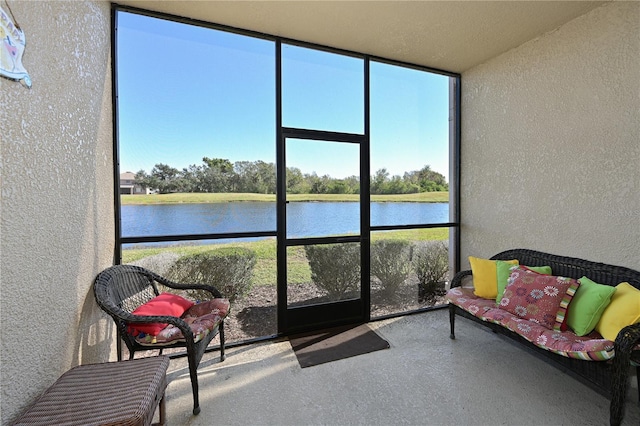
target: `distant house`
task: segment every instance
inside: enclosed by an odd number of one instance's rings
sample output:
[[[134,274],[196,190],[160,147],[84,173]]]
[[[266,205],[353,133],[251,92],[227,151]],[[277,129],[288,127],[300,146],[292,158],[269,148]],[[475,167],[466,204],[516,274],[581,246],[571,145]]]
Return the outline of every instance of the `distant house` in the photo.
[[[131,172],[125,172],[120,174],[120,194],[126,194],[130,195],[137,194],[149,194],[151,191],[147,188],[140,185],[135,184],[135,174]]]

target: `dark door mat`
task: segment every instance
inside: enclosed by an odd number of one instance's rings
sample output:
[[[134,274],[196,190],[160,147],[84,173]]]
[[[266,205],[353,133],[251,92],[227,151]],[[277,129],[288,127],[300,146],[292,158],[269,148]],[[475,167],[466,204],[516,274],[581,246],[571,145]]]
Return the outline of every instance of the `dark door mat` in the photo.
[[[323,330],[290,336],[289,340],[292,347],[302,369],[308,367],[333,361],[389,348],[389,343],[383,339],[366,324],[337,327]]]

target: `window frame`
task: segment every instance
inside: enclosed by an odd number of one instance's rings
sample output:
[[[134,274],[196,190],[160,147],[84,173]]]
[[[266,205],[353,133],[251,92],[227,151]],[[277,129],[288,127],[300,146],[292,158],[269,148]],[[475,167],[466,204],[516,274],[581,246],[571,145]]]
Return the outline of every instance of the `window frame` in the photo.
[[[450,268],[453,273],[458,272],[460,268],[460,173],[461,97],[461,78],[460,74],[433,68],[375,56],[262,33],[133,7],[112,4],[111,13],[111,31],[113,126],[114,195],[115,243],[113,264],[122,263],[122,248],[124,244],[174,242],[225,239],[240,239],[252,237],[279,237],[280,224],[277,220],[276,230],[269,231],[145,236],[122,236],[121,222],[119,133],[118,82],[117,16],[119,12],[125,12],[237,34],[261,39],[273,42],[277,46],[292,45],[354,57],[365,60],[365,84],[370,85],[370,63],[374,61],[380,63],[423,71],[449,77],[449,223],[422,223],[407,225],[370,226],[370,208],[365,209],[363,221],[368,221],[368,226],[362,228],[363,238],[370,242],[371,232],[410,229],[439,228],[449,228],[449,252]],[[278,106],[276,110],[276,133],[274,143],[277,148],[283,131],[282,122],[282,87],[277,84],[274,99]],[[361,165],[361,188],[367,190],[361,194],[363,202],[370,206],[370,164]],[[369,90],[365,90],[364,99],[365,118],[364,127],[365,150],[370,162],[369,117],[370,102]],[[280,62],[283,54],[279,48],[275,50],[276,78],[279,82]],[[279,155],[276,147],[276,176],[278,180],[282,179],[279,162]],[[413,312],[402,312],[391,316],[405,315]],[[277,199],[282,182],[278,182]]]

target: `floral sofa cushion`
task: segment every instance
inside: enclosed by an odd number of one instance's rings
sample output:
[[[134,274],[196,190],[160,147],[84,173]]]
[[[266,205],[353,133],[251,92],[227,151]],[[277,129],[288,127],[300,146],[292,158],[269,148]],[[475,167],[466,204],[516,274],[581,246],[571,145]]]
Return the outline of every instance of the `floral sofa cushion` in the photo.
[[[564,331],[556,331],[517,316],[495,306],[495,302],[476,296],[471,288],[463,288],[457,287],[448,291],[447,296],[448,301],[483,320],[501,325],[516,333],[537,346],[566,357],[587,360],[607,360],[614,357],[614,345],[612,341],[605,339],[596,332],[583,336],[578,336],[570,330]]]
[[[185,311],[181,317],[190,327],[194,335],[194,341],[197,342],[201,340],[216,328],[224,318],[228,315],[230,307],[228,299],[218,298],[195,304]],[[168,345],[178,341],[186,341],[182,332],[177,326],[169,324],[156,335],[152,335],[144,333],[139,333],[134,337],[139,344],[149,346]]]

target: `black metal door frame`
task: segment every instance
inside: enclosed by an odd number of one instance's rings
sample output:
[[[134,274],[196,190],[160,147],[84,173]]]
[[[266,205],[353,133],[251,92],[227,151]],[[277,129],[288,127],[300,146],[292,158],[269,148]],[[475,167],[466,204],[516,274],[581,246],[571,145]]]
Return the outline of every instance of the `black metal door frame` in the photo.
[[[288,238],[286,234],[287,219],[286,214],[286,160],[285,156],[287,139],[306,140],[319,140],[338,143],[354,143],[359,145],[359,163],[368,162],[367,138],[363,135],[288,128],[282,128],[279,141],[277,206],[278,228],[277,254],[278,270],[278,332],[284,334],[352,323],[362,323],[368,321],[370,316],[369,260],[369,223],[370,211],[368,191],[363,192],[363,180],[361,175],[360,222],[360,230],[359,235],[301,238]],[[314,305],[293,307],[288,306],[287,265],[287,247],[317,244],[339,244],[341,243],[360,243],[361,266],[360,293],[358,298]],[[360,174],[364,167],[360,166]]]
[[[277,294],[278,334],[287,334],[345,324],[367,322],[370,318],[370,202],[369,128],[369,57],[363,57],[364,93],[364,134],[357,134],[284,127],[282,121],[282,43],[278,40],[276,44],[276,137],[277,141],[276,154],[277,180]],[[360,165],[360,233],[356,236],[326,237],[294,239],[288,239],[286,233],[286,139],[317,140],[340,143],[354,143],[359,145]],[[361,273],[360,298],[301,307],[289,307],[287,301],[287,247],[315,244],[348,243],[360,242],[361,260]]]

